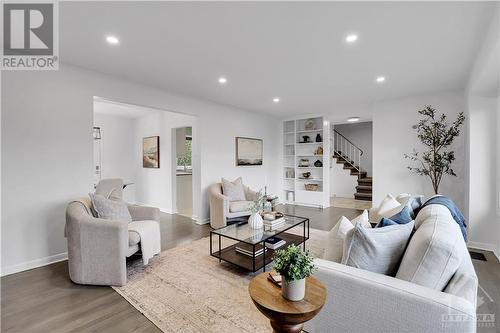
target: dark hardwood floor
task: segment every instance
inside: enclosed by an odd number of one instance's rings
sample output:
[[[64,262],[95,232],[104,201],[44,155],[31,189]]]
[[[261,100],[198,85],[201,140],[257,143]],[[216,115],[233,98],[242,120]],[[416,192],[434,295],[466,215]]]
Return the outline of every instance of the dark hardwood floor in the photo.
[[[90,286],[77,285],[71,282],[68,275],[67,262],[63,261],[43,267],[11,275],[1,279],[1,332],[21,332],[25,333],[56,332],[161,332],[151,322],[110,287]],[[482,287],[488,296],[484,295],[482,304],[478,309],[478,313],[494,313],[497,319],[494,327],[479,327],[477,332],[499,332],[500,325],[498,324],[500,295],[500,265],[492,253],[486,252],[487,262],[473,260]],[[209,225],[197,225],[187,218],[177,215],[161,214],[162,251],[208,236],[210,230]],[[320,209],[297,206],[280,206],[279,210],[293,215],[310,217],[311,227],[322,230],[330,230],[342,215],[352,219],[361,212],[353,209],[337,208]]]
[[[7,276],[1,279],[1,332],[20,332],[24,333],[61,332],[161,332],[158,328],[110,287],[102,286],[87,286],[75,284],[70,281],[67,266],[67,260],[43,267]],[[187,218],[179,215],[162,214],[160,226],[163,251],[209,235],[210,225],[197,225]],[[131,260],[142,260],[138,257]]]

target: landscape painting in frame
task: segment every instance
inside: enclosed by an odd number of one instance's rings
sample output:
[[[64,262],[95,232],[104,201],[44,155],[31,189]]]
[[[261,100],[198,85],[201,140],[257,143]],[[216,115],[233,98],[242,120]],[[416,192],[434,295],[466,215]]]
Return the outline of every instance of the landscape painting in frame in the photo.
[[[160,168],[159,140],[159,136],[153,136],[151,137],[147,137],[143,138],[143,168]]]
[[[263,164],[263,140],[259,139],[240,137],[236,137],[236,162],[237,166],[259,166]]]

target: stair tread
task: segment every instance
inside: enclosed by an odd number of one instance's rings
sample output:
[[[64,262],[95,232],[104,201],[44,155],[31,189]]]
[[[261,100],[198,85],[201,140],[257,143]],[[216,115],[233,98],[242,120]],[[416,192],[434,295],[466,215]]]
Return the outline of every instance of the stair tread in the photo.
[[[357,188],[356,189],[368,190],[372,190],[373,187],[370,185],[371,186],[367,185],[359,185],[355,187]]]

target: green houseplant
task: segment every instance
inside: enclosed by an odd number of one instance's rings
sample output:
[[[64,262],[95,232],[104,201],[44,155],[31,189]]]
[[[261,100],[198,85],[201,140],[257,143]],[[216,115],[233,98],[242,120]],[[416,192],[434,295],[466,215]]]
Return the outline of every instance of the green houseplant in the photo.
[[[298,301],[303,299],[305,295],[305,278],[311,276],[316,269],[316,268],[313,262],[313,257],[309,255],[309,251],[304,251],[298,246],[292,244],[285,249],[281,249],[276,251],[273,259],[274,263],[273,268],[282,276],[282,295],[287,299],[293,301]]]
[[[417,163],[419,166],[408,166],[410,171],[419,175],[430,177],[435,194],[439,194],[439,188],[442,178],[445,174],[457,176],[452,168],[452,163],[455,159],[454,151],[448,149],[455,138],[459,136],[460,132],[460,128],[463,123],[465,118],[462,112],[459,113],[457,118],[453,123],[448,124],[446,114],[436,115],[436,109],[429,105],[417,112],[425,117],[420,120],[416,126],[413,127],[417,129],[417,135],[422,144],[427,148],[421,154],[415,150],[410,154],[404,154],[404,157]]]

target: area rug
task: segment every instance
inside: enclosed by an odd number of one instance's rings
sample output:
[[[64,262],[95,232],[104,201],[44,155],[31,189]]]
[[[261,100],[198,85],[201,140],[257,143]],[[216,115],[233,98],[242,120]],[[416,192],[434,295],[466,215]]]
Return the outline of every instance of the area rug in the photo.
[[[122,287],[113,287],[116,291],[164,332],[268,332],[272,330],[268,321],[254,306],[248,294],[248,285],[251,278],[258,273],[249,273],[233,265],[221,262],[209,255],[209,236],[182,246],[165,251],[150,261],[148,266],[143,266],[141,260],[136,260],[128,265],[128,283]],[[316,257],[322,257],[327,232],[310,228],[310,239],[306,241],[306,248]]]

